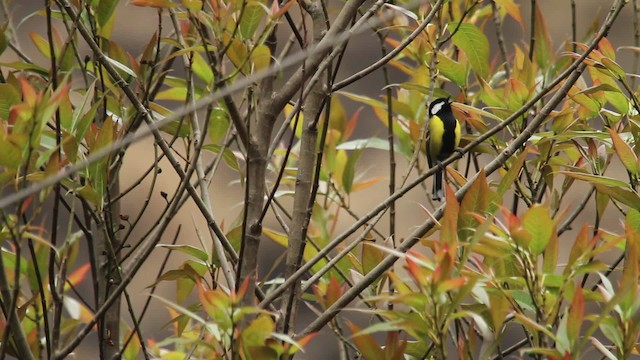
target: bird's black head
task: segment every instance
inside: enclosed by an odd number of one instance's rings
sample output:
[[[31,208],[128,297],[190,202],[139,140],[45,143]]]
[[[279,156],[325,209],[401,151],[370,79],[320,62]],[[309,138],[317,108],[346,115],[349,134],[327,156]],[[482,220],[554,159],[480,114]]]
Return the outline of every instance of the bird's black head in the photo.
[[[439,98],[432,101],[429,107],[429,117],[446,112],[450,112],[451,110],[451,102],[449,98],[445,98]]]

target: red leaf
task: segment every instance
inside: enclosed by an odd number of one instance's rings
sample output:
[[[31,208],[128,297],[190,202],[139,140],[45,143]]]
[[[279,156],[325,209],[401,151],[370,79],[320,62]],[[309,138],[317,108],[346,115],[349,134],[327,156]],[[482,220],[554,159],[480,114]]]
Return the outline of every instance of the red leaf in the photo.
[[[567,334],[569,338],[572,343],[578,339],[580,333],[580,329],[584,318],[584,299],[582,287],[579,285],[577,285],[576,290],[574,294],[571,306],[569,310],[569,317],[567,323]]]
[[[176,6],[177,5],[173,3],[169,0],[132,0],[128,3],[131,5],[143,7],[164,8],[172,8]]]

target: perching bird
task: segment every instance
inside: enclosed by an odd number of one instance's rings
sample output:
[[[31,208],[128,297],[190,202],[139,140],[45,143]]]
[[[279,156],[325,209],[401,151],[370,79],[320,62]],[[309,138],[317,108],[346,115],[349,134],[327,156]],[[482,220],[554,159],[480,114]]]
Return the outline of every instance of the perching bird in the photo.
[[[429,129],[427,137],[427,157],[430,168],[437,164],[440,166],[435,175],[433,183],[432,199],[439,201],[444,197],[443,186],[443,169],[441,162],[449,157],[457,148],[460,142],[461,134],[461,128],[459,123],[452,112],[450,98],[439,98],[432,101],[429,107]]]

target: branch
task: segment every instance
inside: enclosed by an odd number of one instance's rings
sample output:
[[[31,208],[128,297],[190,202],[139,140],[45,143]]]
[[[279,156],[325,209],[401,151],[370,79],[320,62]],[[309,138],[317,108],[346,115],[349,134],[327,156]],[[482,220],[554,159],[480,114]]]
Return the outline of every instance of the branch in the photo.
[[[488,175],[499,169],[508,158],[529,139],[550,113],[566,95],[568,91],[581,75],[587,65],[581,61],[597,46],[600,39],[607,34],[615,19],[625,4],[625,0],[617,0],[611,10],[607,19],[585,53],[570,68],[576,67],[569,75],[566,81],[551,98],[548,102],[514,141],[484,168],[484,172]],[[302,331],[301,337],[320,329],[332,319],[362,291],[392,266],[398,258],[394,255],[388,255],[383,261],[373,269],[358,283],[345,293],[320,316]],[[409,236],[407,240],[400,244],[397,250],[405,252],[418,242],[420,238],[428,232],[435,224],[436,219],[440,219],[444,212],[444,204],[434,214],[433,218],[423,224]],[[477,174],[465,184],[456,194],[457,199],[461,199],[477,178]],[[445,166],[461,156],[461,154],[456,154],[444,162]]]

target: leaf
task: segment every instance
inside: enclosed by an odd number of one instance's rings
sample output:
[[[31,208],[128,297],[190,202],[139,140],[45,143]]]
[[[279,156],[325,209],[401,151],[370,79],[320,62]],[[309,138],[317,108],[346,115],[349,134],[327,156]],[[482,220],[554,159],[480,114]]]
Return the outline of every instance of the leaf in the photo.
[[[77,189],[76,193],[80,195],[83,199],[96,206],[101,206],[102,198],[100,194],[89,184],[88,183],[83,186]]]
[[[385,256],[381,249],[377,247],[371,245],[370,242],[364,242],[362,248],[362,257],[363,275],[368,273],[383,260]]]
[[[271,230],[267,228],[264,228],[263,231],[264,235],[266,236],[281,246],[285,248],[289,247],[288,246],[288,238],[286,234]]]
[[[527,147],[517,158],[511,165],[511,166],[500,182],[497,189],[497,193],[502,197],[511,187],[520,173],[521,170],[529,152]]]
[[[489,196],[491,191],[488,186],[486,177],[484,171],[482,170],[463,198],[460,207],[460,211],[457,218],[458,236],[460,241],[468,241],[473,235],[479,224],[478,220],[472,214],[484,214],[486,211],[489,204]]]
[[[541,205],[535,204],[527,210],[523,216],[522,223],[523,226],[531,236],[529,246],[532,252],[537,255],[541,254],[545,249],[552,235],[555,231],[555,226],[553,221],[549,215],[548,210]]]
[[[440,237],[440,242],[455,247],[458,242],[458,224],[460,212],[460,206],[454,193],[449,184],[445,184],[446,197],[445,195],[446,202],[443,216],[441,220]]]
[[[438,57],[437,68],[441,74],[452,81],[456,84],[460,86],[464,85],[466,82],[468,74],[467,68],[462,64],[451,59],[444,54],[440,54]]]
[[[225,148],[222,153],[223,159],[228,166],[236,171],[240,171],[240,168],[237,159],[235,155],[229,148]],[[220,145],[212,144],[207,144],[202,147],[203,149],[219,154],[222,148]]]
[[[3,66],[15,69],[22,70],[27,70],[32,71],[45,76],[48,76],[48,70],[45,69],[35,64],[22,62],[23,61],[16,61],[14,62],[0,62],[0,66]]]
[[[618,80],[624,81],[626,77],[626,73],[622,67],[614,61],[610,59],[605,57],[606,58],[602,58],[601,63],[614,75],[615,75]]]
[[[400,6],[394,5],[390,3],[384,3],[383,6],[399,12],[400,13],[416,21],[418,21],[418,16],[417,18],[416,14],[409,10]]]
[[[106,189],[107,184],[109,156],[106,156],[89,166],[89,171],[92,182],[91,183],[101,200],[97,207],[101,209],[103,196]],[[91,148],[91,153],[93,153],[112,144],[114,139],[114,122],[111,117],[107,117],[104,121]]]
[[[344,142],[336,146],[336,149],[341,150],[357,150],[366,148],[382,150],[389,151],[389,144],[388,140],[372,137],[373,138],[360,139],[352,140]]]
[[[133,360],[137,359],[141,349],[140,338],[134,334],[130,331],[126,338],[131,338],[127,345],[122,354],[122,359],[127,360]]]
[[[618,201],[636,210],[640,210],[640,198],[637,193],[625,187],[620,187],[608,186],[600,184],[595,184],[596,189],[600,192],[608,195],[613,199]]]
[[[516,4],[514,0],[495,0],[496,4],[505,9],[507,13],[519,23],[522,30],[524,30],[524,23],[521,14],[520,10],[519,5]]]
[[[138,77],[137,76],[137,75],[133,70],[121,63],[105,55],[104,57],[107,61],[109,63],[115,67],[115,68],[124,72],[134,78]]]
[[[4,120],[8,120],[11,107],[14,105],[19,103],[21,99],[21,96],[19,92],[14,86],[7,83],[0,83],[0,119]]]
[[[344,189],[347,194],[351,193],[355,177],[356,165],[358,160],[362,153],[363,149],[360,149],[355,151],[348,155],[347,163],[346,163],[342,177],[342,184]]]
[[[550,36],[543,16],[537,3],[536,2],[535,13],[535,30],[534,39],[535,37],[534,51],[537,64],[543,69],[547,67],[551,60],[553,52]]]
[[[6,34],[6,28],[4,27],[0,27],[0,55],[4,53],[4,52],[8,46],[9,43]]]
[[[333,275],[330,276],[329,282],[327,286],[326,292],[324,295],[324,304],[325,308],[327,308],[334,304],[343,294],[342,288],[337,278]]]
[[[129,4],[142,7],[166,8],[172,8],[176,6],[177,5],[170,0],[130,0]]]
[[[602,185],[610,187],[628,187],[629,185],[627,182],[621,181],[613,178],[597,175],[567,171],[561,171],[558,173],[580,180],[586,181],[594,185]]]
[[[567,334],[571,344],[579,339],[580,333],[580,329],[583,323],[585,306],[584,297],[582,287],[578,285],[575,290],[572,302],[569,311],[567,325]]]
[[[462,23],[452,38],[454,44],[464,52],[467,57],[472,68],[478,77],[485,78],[489,75],[489,43],[484,33],[474,25],[470,23]],[[448,30],[452,32],[456,29],[457,23],[450,23],[448,26]]]
[[[523,315],[517,312],[513,312],[514,315],[518,321],[533,333],[538,332],[542,332],[551,339],[555,340],[556,338],[552,332],[546,327]]]
[[[636,155],[629,145],[625,142],[615,130],[609,128],[609,133],[611,137],[615,151],[622,163],[629,173],[636,175],[640,172],[640,168],[638,164],[638,159]]]
[[[615,60],[616,56],[615,50],[612,45],[610,41],[605,37],[604,37],[599,41],[598,45],[598,49],[604,56],[609,58],[613,60]]]
[[[199,52],[192,52],[193,56],[192,69],[196,76],[202,80],[203,80],[205,84],[210,84],[214,79],[214,75],[210,65],[207,63]]]
[[[190,125],[185,118],[181,118],[172,121],[161,127],[161,130],[171,135],[175,136],[179,138],[184,138],[189,136],[191,132]]]
[[[222,141],[226,134],[230,125],[230,121],[225,110],[221,108],[217,107],[212,109],[210,115],[208,128],[208,132],[209,138],[213,144],[217,144]]]
[[[266,340],[275,330],[275,324],[271,317],[263,314],[254,320],[244,329],[243,329],[241,334],[243,345],[248,349],[249,346],[255,346],[264,345]]]
[[[361,354],[362,354],[363,358],[370,360],[380,360],[384,359],[384,353],[375,339],[372,335],[366,334],[362,334],[360,328],[354,324],[349,321],[347,324],[353,334],[353,341]]]
[[[271,53],[269,47],[263,44],[260,44],[254,48],[251,54],[251,61],[253,64],[253,69],[256,73],[265,69],[270,65],[271,61]]]
[[[193,12],[196,12],[202,8],[202,0],[181,0],[182,4],[188,9]]]
[[[188,92],[186,88],[182,87],[169,87],[168,89],[160,91],[155,98],[157,100],[167,100],[178,101],[182,102],[186,101],[187,95]]]
[[[230,44],[227,52],[227,56],[234,66],[239,69],[244,68],[245,63],[248,58],[248,51],[246,45],[238,38],[233,38]]]
[[[45,40],[42,36],[37,33],[34,32],[30,32],[29,35],[32,41],[40,53],[44,55],[45,57],[50,58],[49,44],[47,40]]]
[[[592,344],[596,350],[600,352],[605,358],[612,360],[616,360],[619,358],[616,356],[605,347],[598,339],[594,337],[590,337],[589,339]]]
[[[99,0],[96,10],[96,16],[97,22],[100,28],[107,26],[112,19],[117,6],[120,0]],[[100,32],[102,33],[100,34],[108,38],[108,35],[110,35],[110,31],[107,33]]]
[[[251,39],[253,36],[261,21],[263,16],[266,12],[262,4],[256,1],[251,1],[246,4],[242,14],[242,18],[240,19],[239,30],[241,36],[245,39]]]
[[[165,248],[171,250],[175,250],[194,257],[198,259],[206,262],[208,260],[208,256],[206,252],[191,245],[179,245],[159,244],[158,247]]]

